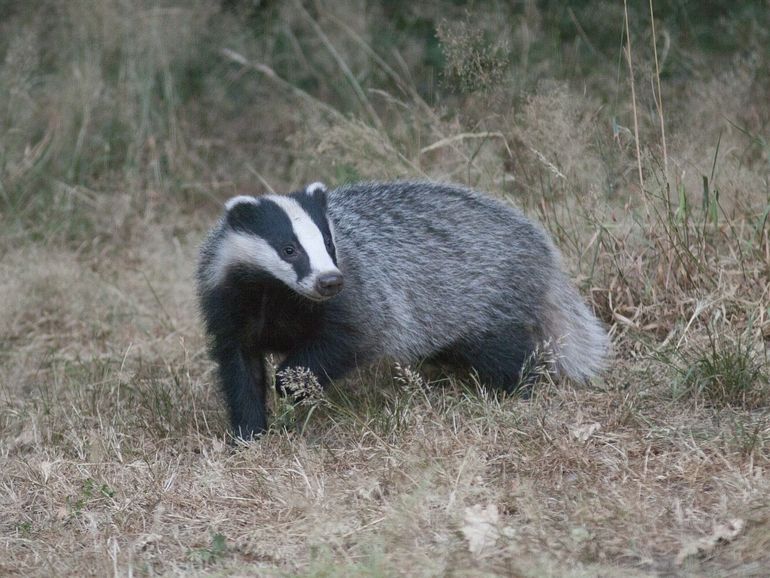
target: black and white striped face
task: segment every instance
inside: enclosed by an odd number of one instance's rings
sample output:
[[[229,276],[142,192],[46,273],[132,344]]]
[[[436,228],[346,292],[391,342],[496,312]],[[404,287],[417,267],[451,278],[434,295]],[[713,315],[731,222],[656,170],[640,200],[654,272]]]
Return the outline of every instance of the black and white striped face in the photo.
[[[330,298],[342,290],[343,278],[338,267],[332,229],[326,215],[326,189],[321,183],[314,183],[301,192],[285,196],[269,195],[260,197],[240,196],[232,198],[226,203],[225,232],[210,271],[210,280],[214,286],[223,280],[231,266],[243,266],[256,269],[277,279],[299,294],[311,300],[320,301]]]

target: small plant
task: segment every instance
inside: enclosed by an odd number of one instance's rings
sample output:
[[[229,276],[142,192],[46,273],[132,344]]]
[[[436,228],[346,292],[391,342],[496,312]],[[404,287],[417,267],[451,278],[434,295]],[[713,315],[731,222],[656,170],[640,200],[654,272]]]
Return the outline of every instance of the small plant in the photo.
[[[30,538],[32,535],[32,529],[33,531],[32,522],[27,521],[17,524],[16,529],[19,536],[26,539]]]
[[[519,383],[512,391],[525,391],[542,382],[553,382],[556,375],[557,355],[552,343],[548,339],[538,344],[522,365]]]
[[[425,389],[426,385],[424,378],[416,371],[408,365],[403,365],[399,363],[395,363],[394,368],[395,372],[394,379],[401,387],[404,391],[409,392],[422,391]]]
[[[113,498],[116,492],[105,483],[99,484],[90,477],[83,482],[79,493],[75,496],[68,497],[66,501],[71,515],[77,517],[90,502],[103,498]]]
[[[216,533],[211,536],[210,546],[203,548],[199,548],[188,550],[188,556],[192,561],[204,564],[212,564],[223,557],[227,550],[226,539],[224,535],[220,533]]]
[[[314,411],[319,407],[328,403],[326,399],[324,391],[317,378],[308,368],[299,367],[286,369],[276,373],[276,378],[281,380],[283,396],[279,397],[276,402],[276,423],[286,429],[295,423],[300,432],[304,430]],[[300,407],[308,408],[304,419],[300,425],[301,418],[298,411]]]
[[[293,396],[300,404],[311,406],[316,405],[322,401],[324,396],[324,392],[317,378],[308,368],[299,367],[285,369],[278,373],[277,377],[281,378],[282,384],[283,394]]]

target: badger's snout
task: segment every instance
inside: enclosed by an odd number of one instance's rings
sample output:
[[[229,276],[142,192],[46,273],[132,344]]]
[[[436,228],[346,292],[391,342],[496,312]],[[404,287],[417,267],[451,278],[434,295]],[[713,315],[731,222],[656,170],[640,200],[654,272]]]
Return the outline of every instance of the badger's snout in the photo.
[[[334,272],[336,273],[326,273],[319,276],[316,281],[315,286],[316,291],[322,296],[326,298],[331,297],[337,294],[342,290],[344,283],[342,274]]]

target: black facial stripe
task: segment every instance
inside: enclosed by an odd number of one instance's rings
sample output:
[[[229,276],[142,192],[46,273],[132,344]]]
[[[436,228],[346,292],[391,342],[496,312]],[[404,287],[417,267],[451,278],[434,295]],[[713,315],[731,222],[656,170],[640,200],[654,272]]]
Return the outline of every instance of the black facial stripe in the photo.
[[[325,193],[319,191],[312,194],[308,194],[303,192],[299,193],[294,193],[290,196],[295,199],[301,207],[310,217],[322,233],[326,234],[328,231],[328,224],[326,220],[326,208]]]
[[[297,275],[297,280],[302,281],[306,276],[310,274],[311,270],[309,258],[306,252],[302,249],[299,249],[303,252],[301,256],[291,263]],[[296,244],[299,248],[299,243],[295,241]]]
[[[296,200],[303,210],[309,215],[311,219],[321,232],[325,240],[328,239],[332,242],[332,246],[331,250],[327,249],[335,265],[337,265],[336,249],[334,246],[327,218],[326,203],[326,192],[319,190],[309,195],[305,191],[290,194],[290,197]]]
[[[281,258],[292,265],[299,281],[306,277],[311,271],[309,257],[295,236],[291,221],[282,208],[269,199],[261,198],[258,204],[250,203],[240,203],[234,206],[227,214],[227,223],[234,231],[253,235],[263,239],[272,247]],[[290,243],[300,252],[300,256],[292,260],[284,256],[283,249]]]

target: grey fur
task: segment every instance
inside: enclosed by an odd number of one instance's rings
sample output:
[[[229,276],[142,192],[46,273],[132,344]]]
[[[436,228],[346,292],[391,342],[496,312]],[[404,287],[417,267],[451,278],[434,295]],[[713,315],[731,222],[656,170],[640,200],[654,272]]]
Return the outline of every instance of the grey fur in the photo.
[[[346,279],[346,287],[339,297],[361,334],[361,348],[368,352],[406,362],[428,357],[462,339],[484,335],[513,320],[537,329],[540,339],[550,341],[556,355],[558,368],[564,376],[581,381],[596,375],[602,368],[608,349],[607,334],[563,273],[559,254],[545,231],[514,208],[466,188],[436,183],[398,183],[353,184],[329,192],[328,212],[333,224],[341,269]]]

